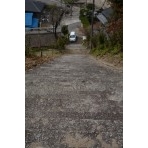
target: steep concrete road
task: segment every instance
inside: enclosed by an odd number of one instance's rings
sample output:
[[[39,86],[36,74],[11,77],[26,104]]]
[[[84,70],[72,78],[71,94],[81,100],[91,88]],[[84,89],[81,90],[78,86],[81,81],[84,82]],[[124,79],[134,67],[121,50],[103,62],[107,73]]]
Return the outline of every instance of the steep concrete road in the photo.
[[[123,148],[123,124],[122,120],[123,114],[122,87],[122,71],[118,71],[102,65],[92,57],[86,54],[77,52],[74,54],[67,54],[50,62],[37,67],[32,70],[26,72],[26,119],[26,148]]]

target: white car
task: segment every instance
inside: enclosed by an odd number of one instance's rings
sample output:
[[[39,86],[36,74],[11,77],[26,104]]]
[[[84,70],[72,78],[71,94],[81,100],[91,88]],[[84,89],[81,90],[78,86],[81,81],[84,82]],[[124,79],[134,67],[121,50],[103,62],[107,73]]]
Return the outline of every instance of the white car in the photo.
[[[75,42],[77,39],[76,33],[73,31],[70,33],[69,40],[71,42]]]

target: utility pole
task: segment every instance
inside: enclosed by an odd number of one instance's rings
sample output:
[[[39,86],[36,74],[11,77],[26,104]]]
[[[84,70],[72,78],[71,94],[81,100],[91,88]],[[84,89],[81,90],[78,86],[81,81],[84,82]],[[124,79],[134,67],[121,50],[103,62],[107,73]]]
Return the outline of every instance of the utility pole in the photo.
[[[95,3],[95,0],[93,0],[93,4],[92,13],[91,26],[91,50],[92,48],[92,42],[93,32],[93,28],[94,16]]]

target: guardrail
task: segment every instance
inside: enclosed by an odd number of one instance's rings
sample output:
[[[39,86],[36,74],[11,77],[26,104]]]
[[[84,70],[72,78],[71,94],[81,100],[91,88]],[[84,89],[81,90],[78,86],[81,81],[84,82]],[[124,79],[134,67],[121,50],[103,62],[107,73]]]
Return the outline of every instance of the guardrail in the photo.
[[[37,28],[25,28],[25,31],[53,31],[53,27],[39,27]]]
[[[37,28],[25,28],[25,34],[36,34],[49,33],[53,33],[53,27],[39,27]],[[59,32],[60,33],[61,32],[61,28],[58,27],[57,30],[57,34]]]

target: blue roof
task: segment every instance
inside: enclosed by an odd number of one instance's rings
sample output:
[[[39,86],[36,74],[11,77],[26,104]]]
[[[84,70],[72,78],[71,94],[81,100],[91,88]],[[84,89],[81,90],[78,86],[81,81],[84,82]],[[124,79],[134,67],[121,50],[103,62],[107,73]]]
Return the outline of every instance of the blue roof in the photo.
[[[33,13],[25,13],[25,26],[31,26],[32,25],[32,21]]]

